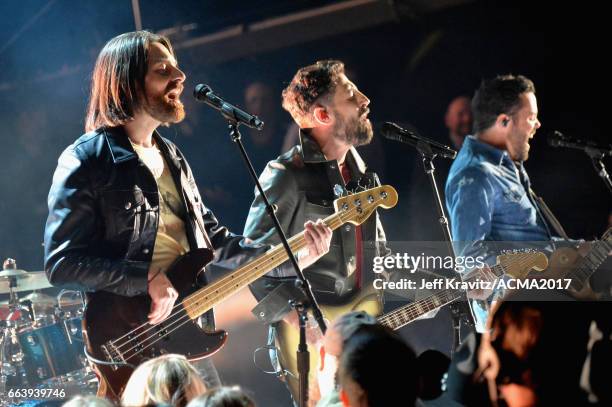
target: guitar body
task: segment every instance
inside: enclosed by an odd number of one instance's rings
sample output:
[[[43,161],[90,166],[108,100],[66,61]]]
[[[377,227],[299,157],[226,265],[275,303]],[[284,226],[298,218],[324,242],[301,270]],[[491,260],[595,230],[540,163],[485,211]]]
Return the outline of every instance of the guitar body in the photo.
[[[294,401],[299,399],[299,379],[297,365],[296,352],[298,348],[299,340],[299,329],[295,328],[286,322],[282,321],[276,325],[276,340],[279,353],[280,363],[283,369],[291,373],[284,376]],[[377,316],[382,313],[382,295],[372,288],[365,288],[354,297],[349,303],[341,305],[320,305],[324,318],[331,323],[340,316],[353,311],[364,311],[370,315]],[[320,357],[319,350],[309,344],[308,348],[310,360],[309,381],[309,388],[316,378],[316,372],[319,367]]]
[[[89,294],[83,321],[83,331],[88,353],[96,359],[107,362],[111,359],[105,348],[109,341],[115,341],[123,346],[117,348],[127,363],[120,366],[110,366],[92,361],[100,382],[98,396],[118,400],[130,376],[136,367],[147,360],[168,353],[182,354],[189,360],[197,360],[211,355],[221,349],[228,337],[225,331],[205,332],[196,321],[189,318],[183,313],[173,318],[172,315],[160,324],[153,326],[147,323],[151,303],[149,295],[127,297],[101,291]],[[182,299],[198,290],[197,277],[204,267],[212,258],[212,253],[204,249],[196,249],[179,258],[168,270],[167,276],[179,294],[173,313],[181,306]],[[132,335],[124,336],[133,331]]]
[[[550,256],[548,269],[539,276],[543,278],[556,279],[570,278],[570,273],[577,268],[584,259],[576,249],[566,247],[557,249]],[[601,296],[595,293],[592,289],[588,277],[582,281],[577,281],[574,277],[572,283],[567,290],[568,294],[578,300],[598,300]]]

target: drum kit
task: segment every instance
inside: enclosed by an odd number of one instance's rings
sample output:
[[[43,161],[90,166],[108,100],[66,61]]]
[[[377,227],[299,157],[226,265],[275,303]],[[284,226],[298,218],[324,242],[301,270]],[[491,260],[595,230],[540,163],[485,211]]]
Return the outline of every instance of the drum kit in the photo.
[[[8,300],[0,302],[0,389],[0,406],[9,401],[8,392],[12,389],[64,389],[65,397],[80,394],[95,394],[97,386],[97,379],[89,367],[84,352],[84,346],[81,323],[84,306],[82,295],[79,291],[63,290],[55,297],[38,291],[51,287],[44,272],[28,272],[16,268],[15,260],[7,259],[0,274],[0,294],[9,294]]]

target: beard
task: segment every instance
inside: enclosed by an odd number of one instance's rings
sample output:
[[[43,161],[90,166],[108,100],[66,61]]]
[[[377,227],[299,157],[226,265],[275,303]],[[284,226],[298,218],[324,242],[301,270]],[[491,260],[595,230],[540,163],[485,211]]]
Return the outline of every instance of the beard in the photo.
[[[172,123],[180,123],[185,117],[185,113],[184,106],[178,97],[174,99],[167,98],[165,93],[161,95],[147,97],[146,103],[143,108],[150,116],[159,121],[166,126]]]
[[[349,119],[341,118],[340,114],[336,110],[335,115],[338,119],[335,124],[333,133],[335,137],[355,147],[365,145],[370,143],[373,137],[373,129],[370,121],[364,116]]]
[[[528,138],[519,134],[511,134],[508,138],[511,148],[510,154],[513,161],[524,161],[528,160],[530,147]]]

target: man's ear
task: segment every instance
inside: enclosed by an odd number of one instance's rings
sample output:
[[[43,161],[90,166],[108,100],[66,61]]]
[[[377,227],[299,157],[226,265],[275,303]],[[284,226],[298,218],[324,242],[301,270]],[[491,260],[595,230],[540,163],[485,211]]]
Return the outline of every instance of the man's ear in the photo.
[[[503,113],[499,115],[498,114],[495,125],[497,126],[504,129],[508,127],[511,121],[511,117],[508,115]]]
[[[332,123],[333,119],[329,114],[327,109],[321,105],[317,106],[313,109],[313,117],[316,124],[321,125],[328,125]]]

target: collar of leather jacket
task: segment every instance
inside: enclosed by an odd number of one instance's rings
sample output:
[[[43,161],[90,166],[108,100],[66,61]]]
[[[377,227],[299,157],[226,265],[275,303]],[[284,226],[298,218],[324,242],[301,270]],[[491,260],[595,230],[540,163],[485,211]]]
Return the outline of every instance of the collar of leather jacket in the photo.
[[[108,128],[103,128],[99,130],[103,132],[110,150],[114,164],[122,163],[132,159],[138,159],[138,156],[133,148],[123,127],[119,126],[120,127]],[[153,134],[153,139],[166,159],[170,159],[177,168],[181,168],[180,162],[181,158],[176,154],[176,149],[167,144],[161,135],[155,130]]]
[[[310,133],[309,129],[299,129],[299,136],[301,148],[304,163],[309,163],[328,162],[327,158],[323,154],[319,145]],[[358,170],[363,175],[366,171],[367,167],[365,163],[358,153],[355,147],[351,147],[349,151]]]

